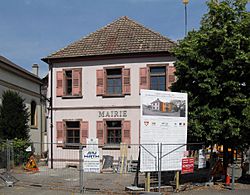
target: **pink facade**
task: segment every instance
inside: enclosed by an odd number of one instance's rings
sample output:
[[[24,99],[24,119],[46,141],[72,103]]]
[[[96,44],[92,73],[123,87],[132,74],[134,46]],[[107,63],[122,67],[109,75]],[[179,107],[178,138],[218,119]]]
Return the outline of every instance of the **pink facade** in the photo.
[[[51,94],[48,92],[48,97],[52,95],[53,113],[53,143],[56,143],[53,148],[54,167],[64,167],[79,159],[79,155],[78,148],[70,148],[67,143],[80,144],[86,145],[86,138],[98,138],[101,157],[106,154],[112,154],[116,160],[120,153],[120,144],[123,143],[131,146],[140,143],[140,89],[169,90],[170,85],[175,81],[174,70],[174,64],[175,58],[170,54],[169,49],[175,44],[166,38],[149,30],[126,17],[123,17],[98,31],[59,51],[44,59],[53,69],[52,81],[49,77],[49,92],[51,91],[50,86],[54,86]],[[110,49],[109,33],[113,33],[115,28],[125,28],[117,36],[116,44]],[[132,158],[137,159],[139,153],[130,155]],[[101,46],[96,46],[96,39],[100,40]],[[136,30],[131,38],[131,29]],[[141,39],[138,45],[135,41]]]

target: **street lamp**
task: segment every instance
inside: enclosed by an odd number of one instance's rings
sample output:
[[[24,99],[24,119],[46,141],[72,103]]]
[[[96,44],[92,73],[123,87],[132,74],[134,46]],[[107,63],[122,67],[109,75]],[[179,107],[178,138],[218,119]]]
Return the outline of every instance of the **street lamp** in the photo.
[[[187,5],[189,2],[189,0],[182,0],[183,3],[185,7],[185,37],[187,34]]]

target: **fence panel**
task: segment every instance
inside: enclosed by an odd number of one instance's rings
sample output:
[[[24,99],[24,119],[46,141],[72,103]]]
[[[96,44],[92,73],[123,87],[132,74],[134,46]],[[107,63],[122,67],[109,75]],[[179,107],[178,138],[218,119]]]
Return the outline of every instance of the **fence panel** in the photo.
[[[0,164],[6,168],[9,160],[10,167],[12,168],[11,172],[14,177],[20,181],[15,185],[24,186],[39,186],[51,189],[78,192],[82,190],[94,190],[104,192],[116,193],[124,192],[126,187],[135,184],[144,187],[145,176],[145,172],[136,173],[141,159],[143,159],[142,163],[151,164],[154,168],[152,175],[158,179],[158,183],[156,182],[151,186],[160,187],[163,185],[172,185],[175,178],[174,172],[181,169],[181,159],[185,157],[190,157],[194,158],[194,173],[181,175],[180,183],[191,182],[196,182],[198,178],[202,179],[203,175],[208,176],[206,172],[198,168],[198,151],[202,146],[179,144],[145,144],[141,145],[137,144],[123,145],[94,146],[98,149],[100,173],[97,172],[93,173],[83,171],[86,164],[84,164],[86,160],[84,156],[89,149],[91,145],[68,144],[56,143],[52,144],[48,143],[27,143],[17,144],[10,141],[9,148],[10,159],[7,156],[6,144],[0,144],[0,152],[4,155],[0,155],[1,160]],[[53,150],[53,169],[51,169],[52,164],[51,157],[51,147]],[[45,150],[41,153],[37,152],[35,148],[42,148]],[[34,157],[34,162],[29,161],[31,155]],[[144,157],[139,158],[140,153],[144,153]],[[34,168],[37,166],[38,170]]]

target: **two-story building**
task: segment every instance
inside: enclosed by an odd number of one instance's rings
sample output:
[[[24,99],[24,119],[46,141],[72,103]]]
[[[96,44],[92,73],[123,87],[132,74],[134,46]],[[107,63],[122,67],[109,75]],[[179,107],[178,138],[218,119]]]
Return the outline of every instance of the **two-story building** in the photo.
[[[42,59],[50,65],[48,98],[52,91],[53,121],[53,143],[57,143],[53,148],[53,159],[55,167],[61,167],[79,158],[78,154],[78,150],[67,146],[67,143],[77,143],[86,144],[86,138],[98,138],[99,142],[99,148],[103,155],[106,151],[119,149],[119,143],[134,144],[139,144],[140,130],[140,89],[169,90],[171,83],[175,81],[174,73],[175,69],[173,65],[175,60],[171,53],[171,49],[177,44],[158,33],[153,31],[134,21],[126,17],[122,17],[117,20],[81,39]]]

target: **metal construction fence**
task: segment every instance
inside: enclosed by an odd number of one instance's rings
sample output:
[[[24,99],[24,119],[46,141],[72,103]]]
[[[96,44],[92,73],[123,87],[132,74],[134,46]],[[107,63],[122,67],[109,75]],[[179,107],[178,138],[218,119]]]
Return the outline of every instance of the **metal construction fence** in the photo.
[[[176,177],[175,172],[181,170],[181,167],[171,171],[171,167],[176,167],[176,164],[181,164],[181,162],[177,162],[173,156],[178,156],[178,151],[184,158],[191,157],[194,159],[194,171],[190,174],[181,175],[180,183],[191,182],[197,182],[208,181],[209,177],[209,169],[204,166],[199,169],[199,150],[203,148],[202,144],[156,144],[104,145],[91,145],[69,144],[53,143],[55,144],[45,143],[41,144],[44,151],[40,152],[35,151],[36,145],[42,143],[16,143],[13,141],[2,141],[0,144],[0,169],[11,173],[12,176],[16,178],[16,185],[45,187],[50,189],[71,191],[76,192],[88,190],[93,190],[105,192],[123,192],[129,186],[133,186],[145,188],[145,171],[140,172],[140,165],[147,164],[148,167],[153,167],[154,171],[147,171],[151,173],[151,186],[159,189],[165,185],[169,185],[175,187],[175,183]],[[53,149],[53,156],[51,156],[50,149]],[[147,154],[145,158],[142,156],[143,152]],[[4,176],[1,180],[4,181]]]

